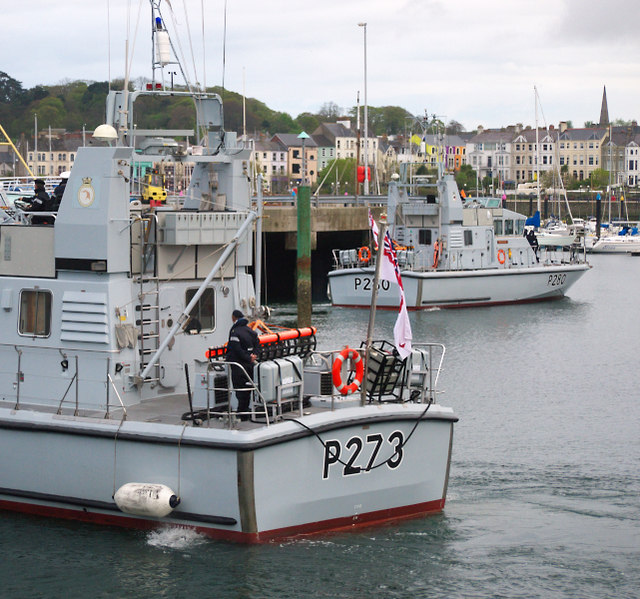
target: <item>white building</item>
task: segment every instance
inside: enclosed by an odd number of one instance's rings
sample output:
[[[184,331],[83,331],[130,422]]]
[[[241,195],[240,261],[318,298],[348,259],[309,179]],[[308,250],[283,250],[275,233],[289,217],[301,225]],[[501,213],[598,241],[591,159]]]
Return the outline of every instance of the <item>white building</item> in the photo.
[[[512,142],[515,132],[508,130],[483,130],[480,126],[478,134],[471,138],[466,145],[467,163],[471,165],[478,174],[480,181],[486,177],[497,178],[501,181],[510,180]]]

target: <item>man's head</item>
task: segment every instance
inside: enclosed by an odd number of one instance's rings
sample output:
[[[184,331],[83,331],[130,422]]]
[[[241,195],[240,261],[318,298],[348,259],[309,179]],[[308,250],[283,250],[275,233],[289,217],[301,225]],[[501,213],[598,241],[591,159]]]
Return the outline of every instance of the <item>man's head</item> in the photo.
[[[41,179],[35,179],[34,184],[35,187],[38,188],[44,188],[45,186],[45,181]]]
[[[243,313],[239,310],[238,311],[237,309],[232,312],[232,321],[235,322],[240,319],[244,317]]]

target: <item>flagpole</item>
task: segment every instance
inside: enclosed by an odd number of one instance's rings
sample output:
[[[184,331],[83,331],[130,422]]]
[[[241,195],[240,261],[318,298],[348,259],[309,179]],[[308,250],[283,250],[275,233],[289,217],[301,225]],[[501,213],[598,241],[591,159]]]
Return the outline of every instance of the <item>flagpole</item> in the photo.
[[[378,291],[378,286],[380,278],[381,267],[384,256],[384,239],[387,227],[386,214],[382,214],[380,218],[380,229],[378,235],[378,248],[373,285],[372,285],[371,308],[369,318],[368,328],[364,354],[364,368],[365,374],[363,382],[361,386],[361,406],[366,405],[367,389],[367,381],[368,359],[374,330]]]

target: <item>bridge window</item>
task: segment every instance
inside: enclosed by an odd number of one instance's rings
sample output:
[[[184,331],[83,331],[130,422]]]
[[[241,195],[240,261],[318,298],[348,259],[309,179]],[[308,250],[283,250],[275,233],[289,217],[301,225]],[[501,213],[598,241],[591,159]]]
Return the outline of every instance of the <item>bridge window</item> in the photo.
[[[464,244],[465,246],[469,246],[473,244],[473,234],[472,230],[464,230]]]
[[[418,234],[418,241],[420,245],[431,245],[432,241],[432,231],[429,229],[419,229]]]
[[[509,219],[504,221],[505,229],[505,234],[508,235],[512,235],[514,232],[514,221]]]
[[[186,331],[193,330],[197,331],[199,327],[201,332],[212,332],[215,328],[215,290],[212,288],[207,288],[189,314],[190,318],[187,324]],[[185,299],[187,306],[196,294],[197,289],[187,289]]]
[[[494,234],[497,235],[502,235],[503,233],[503,224],[501,220],[494,220]]]
[[[51,330],[51,315],[52,295],[50,291],[34,290],[22,290],[20,298],[19,325],[19,333],[22,335],[30,335],[40,337],[46,337],[50,336]]]

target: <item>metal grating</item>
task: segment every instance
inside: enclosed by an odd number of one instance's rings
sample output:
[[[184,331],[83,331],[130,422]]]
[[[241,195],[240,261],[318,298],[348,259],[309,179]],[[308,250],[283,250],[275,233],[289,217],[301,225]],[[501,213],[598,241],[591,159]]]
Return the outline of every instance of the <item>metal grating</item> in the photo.
[[[65,292],[62,299],[61,341],[109,344],[109,337],[107,307],[107,294],[97,293]]]

